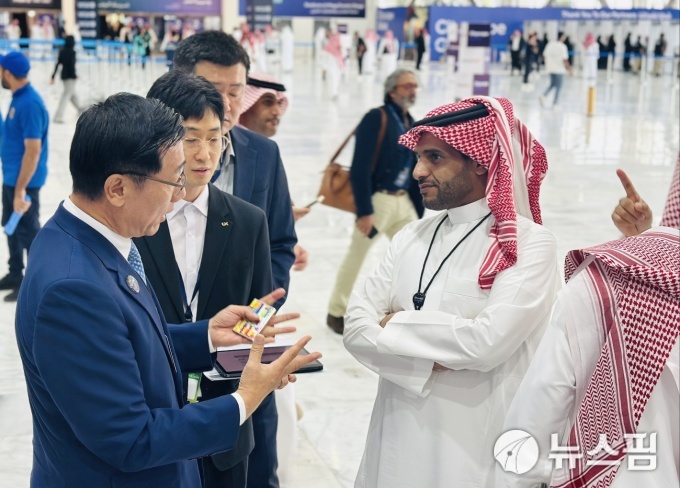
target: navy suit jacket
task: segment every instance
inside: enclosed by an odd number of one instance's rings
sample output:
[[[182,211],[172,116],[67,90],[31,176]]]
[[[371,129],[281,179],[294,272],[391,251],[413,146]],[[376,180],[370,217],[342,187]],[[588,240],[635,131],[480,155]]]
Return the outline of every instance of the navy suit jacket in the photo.
[[[272,272],[274,288],[282,287],[288,291],[290,276],[290,270],[295,260],[293,249],[297,242],[291,200],[286,176],[277,144],[263,136],[238,126],[232,128],[230,132],[235,154],[234,195],[262,209],[267,216],[270,244]],[[285,302],[285,297],[275,305],[279,307]]]
[[[239,424],[239,407],[232,395],[182,407],[181,366],[190,372],[212,368],[214,356],[208,350],[207,321],[175,326],[167,325],[153,291],[146,287],[117,249],[98,232],[60,206],[33,242],[29,261],[17,304],[16,335],[24,370],[33,417],[34,450],[31,487],[147,487],[151,486],[200,488],[198,466],[194,458],[231,449],[236,440]],[[139,284],[137,293],[127,285],[133,276]]]

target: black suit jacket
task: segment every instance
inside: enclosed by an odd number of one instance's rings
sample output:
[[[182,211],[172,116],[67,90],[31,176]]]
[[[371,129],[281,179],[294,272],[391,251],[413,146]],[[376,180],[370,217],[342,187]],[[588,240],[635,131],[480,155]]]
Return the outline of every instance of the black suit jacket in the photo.
[[[209,205],[202,258],[199,270],[200,278],[196,320],[209,319],[229,305],[249,304],[252,299],[264,296],[272,291],[272,277],[267,219],[259,208],[209,185]],[[179,274],[167,222],[163,222],[155,235],[135,239],[144,265],[146,275],[156,293],[163,312],[167,320],[174,323],[184,323],[184,305],[180,290]],[[218,469],[227,469],[246,458],[254,446],[252,423],[249,418],[241,427],[236,447],[230,451],[211,456]],[[201,383],[202,401],[235,392],[239,381],[226,381],[212,382],[203,378]],[[186,399],[186,376],[184,380]]]
[[[294,227],[294,220],[286,174],[282,163],[278,146],[274,141],[237,125],[230,132],[235,154],[234,179],[234,195],[262,209],[267,217],[271,252],[271,262],[274,288],[282,287],[288,291],[290,278],[290,270],[295,260],[294,249],[297,239]],[[276,303],[278,309],[285,303],[285,296]]]

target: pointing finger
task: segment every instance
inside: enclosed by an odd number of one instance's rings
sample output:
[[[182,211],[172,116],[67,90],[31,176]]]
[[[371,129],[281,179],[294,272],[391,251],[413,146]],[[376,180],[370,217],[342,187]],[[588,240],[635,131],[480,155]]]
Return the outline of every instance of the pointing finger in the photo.
[[[640,200],[640,197],[633,185],[630,179],[624,171],[620,169],[617,170],[617,175],[623,187],[626,192],[627,197],[636,202]]]

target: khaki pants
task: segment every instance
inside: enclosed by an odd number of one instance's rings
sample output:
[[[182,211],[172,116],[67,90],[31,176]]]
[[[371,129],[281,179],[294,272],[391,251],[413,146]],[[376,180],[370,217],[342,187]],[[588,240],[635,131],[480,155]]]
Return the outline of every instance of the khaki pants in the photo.
[[[656,76],[661,76],[663,67],[663,63],[662,60],[658,58],[654,60],[654,65],[653,74]]]
[[[377,235],[370,239],[364,235],[355,228],[353,232],[350,247],[338,271],[335,285],[330,299],[328,313],[336,317],[344,317],[349,298],[365,258],[373,244],[381,235],[385,235],[391,240],[393,236],[407,224],[417,219],[416,211],[407,193],[399,196],[380,193],[375,193],[372,197],[375,221],[375,226],[378,231]]]

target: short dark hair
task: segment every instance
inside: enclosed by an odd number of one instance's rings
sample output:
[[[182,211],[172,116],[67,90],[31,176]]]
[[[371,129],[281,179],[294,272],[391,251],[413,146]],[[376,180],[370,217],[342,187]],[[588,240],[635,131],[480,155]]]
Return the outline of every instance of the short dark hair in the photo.
[[[218,91],[206,79],[176,70],[172,70],[156,80],[147,94],[147,99],[157,99],[180,114],[184,120],[191,119],[202,119],[207,110],[216,115],[221,123],[224,118],[224,106],[222,98]]]
[[[181,117],[171,109],[157,100],[148,100],[142,97],[128,93],[120,93],[111,96],[103,102],[94,105],[83,113],[78,120],[70,151],[70,170],[73,181],[73,191],[93,201],[103,196],[105,180],[113,174],[121,174],[132,171],[146,175],[157,174],[162,168],[162,159],[170,148],[181,141],[185,133]],[[145,180],[138,176],[135,180],[140,186]]]
[[[243,64],[247,73],[250,69],[250,62],[248,54],[233,36],[220,31],[206,31],[192,35],[180,43],[173,58],[173,68],[190,74],[199,62],[204,61],[227,67],[233,66],[239,63]]]

